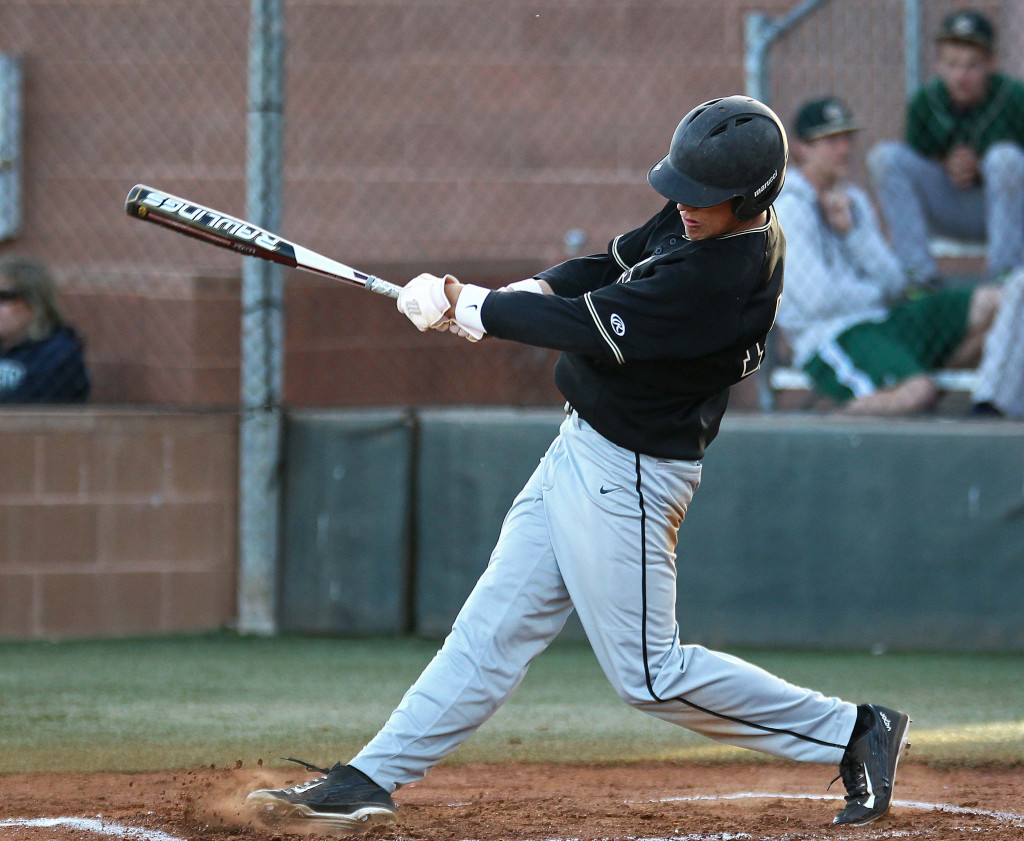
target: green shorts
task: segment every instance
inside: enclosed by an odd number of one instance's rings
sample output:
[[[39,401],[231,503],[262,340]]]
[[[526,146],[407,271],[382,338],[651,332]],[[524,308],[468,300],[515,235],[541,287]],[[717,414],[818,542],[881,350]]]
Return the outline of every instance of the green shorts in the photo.
[[[897,305],[883,322],[863,322],[849,328],[823,347],[803,366],[819,392],[839,402],[868,395],[878,390],[893,386],[906,379],[941,368],[965,338],[972,291],[969,287],[941,291]]]

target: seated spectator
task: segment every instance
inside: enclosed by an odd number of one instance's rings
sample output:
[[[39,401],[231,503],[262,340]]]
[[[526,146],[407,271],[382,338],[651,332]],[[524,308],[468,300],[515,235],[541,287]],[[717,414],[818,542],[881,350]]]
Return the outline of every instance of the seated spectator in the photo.
[[[926,284],[940,280],[937,264],[928,247],[930,235],[939,234],[953,238],[987,242],[987,272],[992,279],[1000,278],[1024,260],[1024,83],[995,71],[995,34],[989,19],[975,11],[958,11],[945,18],[938,36],[937,75],[912,96],[906,115],[906,143],[884,142],[873,148],[867,160],[871,182],[898,257],[912,281]]]
[[[941,367],[973,366],[979,361],[985,333],[993,320],[1001,295],[998,286],[942,290],[907,299],[907,277],[884,237],[867,193],[847,181],[857,126],[850,110],[841,100],[831,97],[807,102],[796,114],[791,166],[776,209],[787,240],[785,288],[777,321],[793,350],[796,363],[810,376],[817,391],[842,405],[847,413],[906,414],[931,410],[941,393],[928,372]]]
[[[82,403],[88,399],[90,384],[83,357],[83,345],[74,330],[64,322],[57,300],[54,282],[43,266],[28,259],[9,257],[0,259],[0,404],[31,403]]]

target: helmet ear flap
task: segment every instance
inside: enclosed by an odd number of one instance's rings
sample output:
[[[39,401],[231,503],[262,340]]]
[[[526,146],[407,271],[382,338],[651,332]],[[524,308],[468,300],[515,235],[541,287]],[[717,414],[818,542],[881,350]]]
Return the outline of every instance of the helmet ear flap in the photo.
[[[735,197],[732,205],[733,213],[740,222],[745,222],[749,221],[765,211],[770,204],[752,201],[750,197],[745,195]]]

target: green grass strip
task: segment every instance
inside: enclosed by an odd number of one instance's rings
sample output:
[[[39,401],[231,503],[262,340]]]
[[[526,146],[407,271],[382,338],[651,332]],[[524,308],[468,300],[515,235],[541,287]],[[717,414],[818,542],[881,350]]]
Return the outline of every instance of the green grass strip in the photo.
[[[439,646],[421,639],[253,638],[224,633],[198,637],[52,643],[0,642],[0,774],[34,770],[132,771],[263,762],[278,765],[280,756],[296,756],[319,764],[348,759],[376,732]],[[911,760],[945,763],[1013,763],[1024,761],[1024,654],[971,654],[753,651],[731,651],[793,682],[857,702],[872,701],[908,710],[913,718]],[[726,747],[628,708],[615,696],[585,643],[556,643],[536,661],[516,695],[448,761],[610,762],[763,759],[762,755]]]

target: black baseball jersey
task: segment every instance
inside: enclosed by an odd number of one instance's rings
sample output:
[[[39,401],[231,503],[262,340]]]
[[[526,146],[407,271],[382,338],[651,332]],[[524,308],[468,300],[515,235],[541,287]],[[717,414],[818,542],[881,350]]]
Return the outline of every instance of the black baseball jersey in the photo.
[[[555,368],[555,384],[580,416],[607,439],[629,450],[657,457],[698,460],[717,434],[727,404],[730,387],[760,367],[767,335],[774,322],[783,285],[784,237],[772,210],[765,225],[742,233],[690,242],[675,204],[671,201],[645,225],[611,240],[607,253],[570,260],[536,275],[549,283],[556,296],[513,291],[487,295],[481,310],[482,324],[492,336],[564,351]]]

